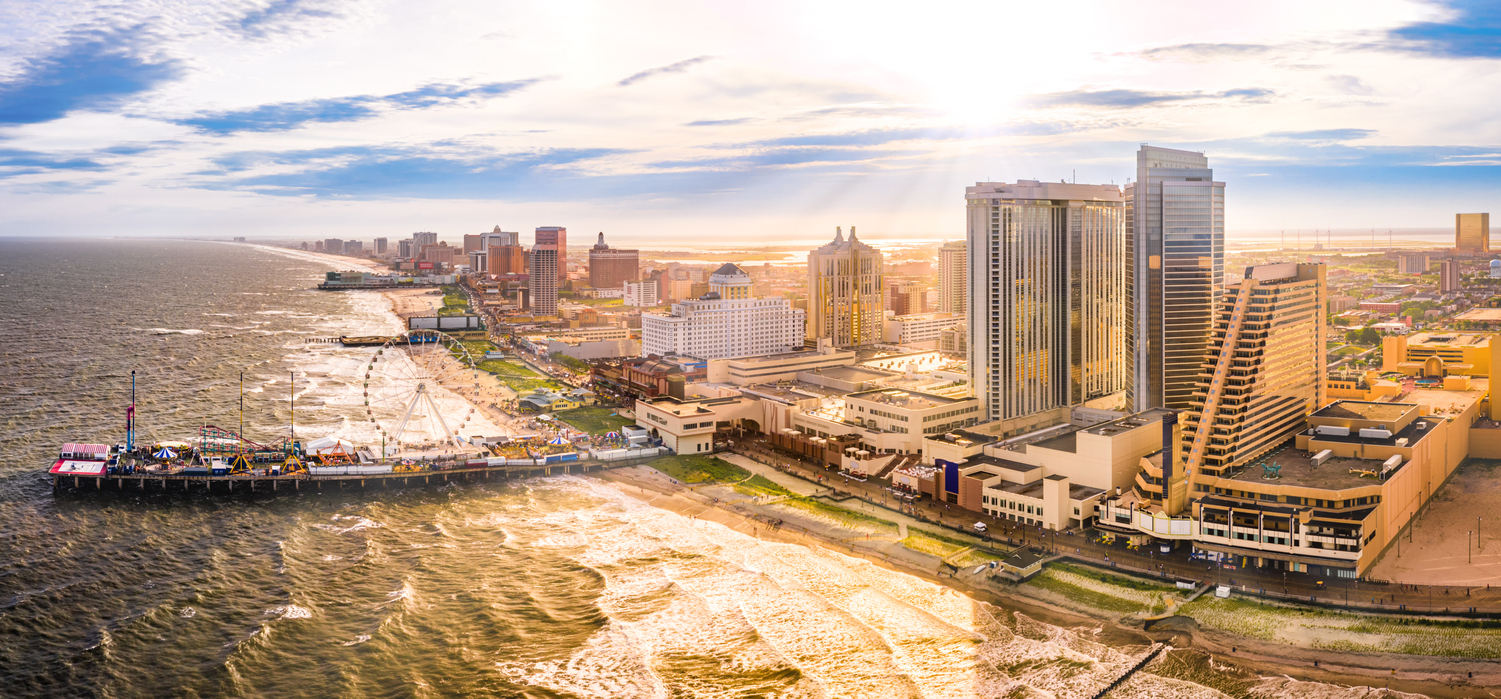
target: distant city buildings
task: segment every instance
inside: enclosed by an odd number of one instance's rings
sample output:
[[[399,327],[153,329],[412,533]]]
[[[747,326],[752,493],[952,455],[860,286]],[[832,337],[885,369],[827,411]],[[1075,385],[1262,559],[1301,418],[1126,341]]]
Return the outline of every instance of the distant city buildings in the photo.
[[[628,281],[623,283],[623,302],[625,306],[634,307],[652,307],[659,304],[658,290],[659,284],[653,280],[645,281]]]
[[[1125,203],[1120,189],[1113,185],[1083,185],[1022,180],[1015,183],[980,183],[967,189],[970,297],[968,317],[970,381],[982,402],[981,421],[1001,421],[994,434],[1009,435],[1068,421],[1070,408],[1091,403],[1114,410],[1123,400],[1129,377],[1126,355]]]
[[[834,241],[812,251],[808,254],[808,338],[828,338],[835,347],[854,347],[874,344],[882,341],[884,320],[883,255],[878,250],[858,240],[853,226],[849,239],[844,239],[841,229],[837,229]]]
[[[534,315],[547,316],[556,316],[558,312],[558,291],[562,280],[560,251],[556,244],[543,242],[534,245],[529,255],[529,297],[531,309]]]
[[[1484,213],[1456,214],[1456,251],[1460,253],[1481,254],[1490,252],[1489,231],[1489,213]]]
[[[344,244],[343,240],[335,238],[331,238],[323,240],[323,250],[329,254],[339,255],[343,254]]]
[[[567,237],[566,228],[553,226],[535,228],[534,248],[538,246],[546,246],[555,252],[557,284],[561,286],[567,279],[566,259],[567,245]],[[537,269],[534,265],[532,268],[534,276],[538,273]]]
[[[886,305],[886,310],[900,316],[919,314],[927,312],[927,285],[923,282],[911,280],[892,280],[887,283],[887,293],[889,301]]]
[[[486,261],[488,273],[496,275],[514,275],[527,274],[527,255],[524,249],[516,245],[491,245],[486,252]]]
[[[1406,275],[1411,274],[1423,274],[1429,271],[1430,265],[1430,259],[1428,253],[1419,252],[1421,253],[1403,253],[1398,256],[1398,273]]]
[[[437,233],[433,232],[418,232],[413,234],[412,240],[414,249],[420,250],[422,246],[438,244]]]
[[[938,250],[938,306],[936,310],[940,312],[962,315],[966,313],[969,293],[968,286],[967,244],[965,240],[945,242]]]
[[[1448,294],[1462,289],[1462,282],[1459,261],[1451,258],[1440,261],[1440,293]]]
[[[378,256],[383,256],[387,253],[388,247],[388,240],[384,237],[378,237],[373,240],[373,251]]]
[[[708,292],[702,299],[681,301],[673,305],[669,315],[642,313],[642,351],[644,355],[685,355],[707,360],[757,356],[787,352],[802,347],[805,329],[804,312],[793,309],[787,299],[751,298],[751,277],[737,265],[727,263],[711,273]],[[631,293],[632,283],[626,282],[627,294]]]
[[[640,260],[639,250],[612,248],[604,242],[604,233],[600,232],[596,244],[589,250],[589,285],[597,289],[619,289],[626,281],[636,281],[640,279]]]
[[[347,256],[358,257],[363,257],[363,245],[361,241],[351,240],[349,241],[345,241],[343,248],[343,254]]]
[[[1127,348],[1135,372],[1130,385],[1132,408],[1139,412],[1156,406],[1184,410],[1191,405],[1213,318],[1224,285],[1224,183],[1215,181],[1206,157],[1201,153],[1143,145],[1137,153],[1136,180],[1124,188],[1128,213],[1126,222]]]

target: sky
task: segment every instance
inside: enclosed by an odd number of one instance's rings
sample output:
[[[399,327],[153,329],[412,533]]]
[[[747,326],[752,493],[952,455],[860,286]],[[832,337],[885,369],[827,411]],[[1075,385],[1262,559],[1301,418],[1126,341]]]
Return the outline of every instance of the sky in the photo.
[[[1494,118],[1501,87],[1501,8],[1484,2],[1388,0],[1221,3],[1147,2],[1052,3],[686,2],[271,0],[133,0],[127,3],[8,0],[0,5],[0,235],[398,239],[425,230],[455,241],[464,233],[564,225],[581,241],[602,230],[616,244],[731,244],[830,237],[835,226],[858,226],[864,237],[963,237],[965,187],[978,181],[1053,180],[1123,184],[1134,175],[1134,151],[1143,143],[1205,152],[1226,189],[1229,236],[1282,229],[1450,228],[1456,211],[1501,211],[1501,119]]]

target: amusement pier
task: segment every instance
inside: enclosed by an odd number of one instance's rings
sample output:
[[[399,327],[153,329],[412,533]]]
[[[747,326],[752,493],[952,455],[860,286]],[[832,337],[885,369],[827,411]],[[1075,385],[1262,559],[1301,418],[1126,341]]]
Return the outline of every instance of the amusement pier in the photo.
[[[296,438],[295,394],[289,394],[293,417],[288,436],[278,441],[260,444],[244,437],[244,378],[242,373],[239,430],[203,424],[192,437],[143,443],[137,440],[134,371],[124,443],[66,443],[48,471],[54,490],[194,490],[225,493],[312,489],[379,486],[383,488],[586,472],[651,459],[669,451],[642,428],[628,425],[598,437],[572,430],[556,421],[540,423],[551,427],[533,432],[489,437],[463,436],[475,413],[471,404],[442,399],[441,393],[461,394],[478,384],[476,364],[463,343],[439,331],[385,338],[362,368],[363,413],[360,417],[380,435],[381,445],[366,448],[332,436],[303,441]]]

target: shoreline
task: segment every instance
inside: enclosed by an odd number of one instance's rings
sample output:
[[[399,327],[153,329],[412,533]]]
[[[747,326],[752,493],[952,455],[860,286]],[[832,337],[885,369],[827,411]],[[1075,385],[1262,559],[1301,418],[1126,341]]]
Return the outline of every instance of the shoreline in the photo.
[[[1348,686],[1382,687],[1444,699],[1478,696],[1474,690],[1490,686],[1501,686],[1501,665],[1491,661],[1432,656],[1320,650],[1256,639],[1199,627],[1197,623],[1175,622],[1150,631],[1122,623],[1119,616],[1076,603],[1077,608],[1062,606],[1015,591],[1003,591],[969,584],[957,577],[938,575],[939,557],[914,551],[910,554],[933,563],[931,570],[851,544],[840,544],[836,536],[816,533],[804,526],[805,533],[770,528],[750,516],[723,506],[701,503],[683,493],[693,489],[664,478],[643,479],[632,473],[645,465],[603,471],[585,476],[610,484],[623,494],[657,508],[718,523],[769,540],[835,550],[892,570],[944,585],[977,600],[1022,613],[1046,623],[1061,626],[1097,625],[1103,630],[1101,641],[1144,646],[1158,640],[1205,653],[1216,661],[1240,667],[1261,677],[1283,677]],[[429,289],[381,291],[391,313],[403,326],[422,296],[432,296]],[[467,396],[454,394],[485,415],[493,410]],[[351,259],[301,251],[290,252],[347,263]],[[1453,682],[1472,672],[1478,675],[1473,681]],[[1489,695],[1501,697],[1501,689]]]
[[[723,506],[703,503],[684,493],[694,489],[674,484],[667,478],[643,478],[632,470],[651,467],[642,465],[584,475],[608,484],[621,493],[656,508],[699,519],[710,520],[761,539],[829,549],[896,571],[941,584],[978,600],[1058,626],[1100,626],[1102,641],[1144,646],[1156,641],[1205,653],[1216,662],[1231,665],[1266,679],[1285,677],[1295,680],[1423,694],[1436,699],[1460,699],[1479,696],[1501,696],[1501,664],[1483,659],[1313,649],[1247,637],[1198,626],[1187,617],[1175,617],[1151,630],[1122,623],[1121,616],[1079,604],[1063,606],[1021,593],[971,585],[959,578],[936,574],[939,557],[912,552],[935,563],[931,570],[855,546],[839,543],[836,537],[820,535],[800,524],[804,532],[770,528],[753,517]]]

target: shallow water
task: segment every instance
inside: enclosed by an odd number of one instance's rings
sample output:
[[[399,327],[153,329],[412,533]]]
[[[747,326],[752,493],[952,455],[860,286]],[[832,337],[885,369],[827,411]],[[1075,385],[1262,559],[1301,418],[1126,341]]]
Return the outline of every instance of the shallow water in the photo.
[[[0,350],[0,695],[23,697],[406,697],[1088,697],[1141,655],[1146,646],[1108,646],[1097,628],[1062,628],[975,601],[933,583],[826,550],[756,540],[720,526],[647,507],[596,481],[571,477],[385,492],[315,491],[255,495],[53,492],[42,472],[62,441],[121,441],[130,370],[138,370],[141,439],[186,437],[204,423],[238,427],[240,371],[245,370],[247,437],[270,442],[287,434],[289,374],[296,373],[298,438],[333,434],[367,444],[377,433],[360,414],[360,374],[370,352],[302,342],[305,337],[398,331],[377,294],[314,292],[323,263],[240,246],[168,241],[0,241],[0,320],[16,334]],[[1370,696],[1371,690],[1261,679],[1186,650],[1170,652],[1112,695],[1125,697]]]

